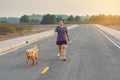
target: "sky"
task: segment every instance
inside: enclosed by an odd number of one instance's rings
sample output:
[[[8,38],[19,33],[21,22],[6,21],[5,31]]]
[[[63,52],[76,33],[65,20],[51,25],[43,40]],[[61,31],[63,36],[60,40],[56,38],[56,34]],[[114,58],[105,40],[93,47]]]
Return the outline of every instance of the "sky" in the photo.
[[[87,15],[94,15],[103,14],[110,15],[108,14],[116,15],[120,15],[120,0],[0,0],[0,17],[19,17],[25,14],[29,15],[34,14],[49,14],[47,13],[54,14],[58,14],[75,15],[80,15],[78,16]]]

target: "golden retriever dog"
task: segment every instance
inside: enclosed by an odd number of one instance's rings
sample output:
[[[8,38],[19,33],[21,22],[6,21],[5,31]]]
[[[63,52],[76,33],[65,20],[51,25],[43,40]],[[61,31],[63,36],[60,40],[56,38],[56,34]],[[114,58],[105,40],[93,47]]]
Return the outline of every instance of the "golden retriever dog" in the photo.
[[[26,67],[29,67],[29,61],[33,61],[32,62],[33,67],[36,61],[36,65],[38,65],[38,47],[36,47],[26,50]]]

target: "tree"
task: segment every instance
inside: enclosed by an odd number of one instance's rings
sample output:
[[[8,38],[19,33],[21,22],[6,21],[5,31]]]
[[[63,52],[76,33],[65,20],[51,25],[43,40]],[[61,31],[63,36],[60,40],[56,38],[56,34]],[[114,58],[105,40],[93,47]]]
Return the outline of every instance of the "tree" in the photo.
[[[107,20],[107,16],[103,14],[99,14],[99,16],[97,18],[98,21],[106,21]]]
[[[78,22],[80,21],[80,16],[75,16],[75,21]]]
[[[62,18],[63,17],[59,16],[56,18],[56,22],[59,22]]]
[[[30,22],[33,23],[39,23],[41,22],[37,19],[31,19]]]
[[[47,14],[45,15],[44,15],[42,20],[41,23],[42,24],[54,24],[55,22],[55,15]]]
[[[92,15],[89,19],[89,21],[95,21],[97,16],[96,15]]]
[[[74,22],[74,16],[72,15],[71,14],[68,18],[69,23],[70,22]]]
[[[29,16],[25,15],[24,15],[22,17],[21,15],[20,22],[21,23],[27,23],[31,20],[29,20]]]

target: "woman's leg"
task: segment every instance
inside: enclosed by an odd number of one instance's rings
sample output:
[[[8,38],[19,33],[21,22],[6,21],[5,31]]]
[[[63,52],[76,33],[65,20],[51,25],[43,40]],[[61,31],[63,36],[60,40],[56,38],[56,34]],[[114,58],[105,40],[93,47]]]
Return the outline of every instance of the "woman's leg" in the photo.
[[[63,54],[63,59],[66,60],[66,53],[67,45],[65,43],[63,46],[62,44]]]
[[[59,58],[62,59],[62,45],[58,45],[59,51],[59,55],[60,53]]]

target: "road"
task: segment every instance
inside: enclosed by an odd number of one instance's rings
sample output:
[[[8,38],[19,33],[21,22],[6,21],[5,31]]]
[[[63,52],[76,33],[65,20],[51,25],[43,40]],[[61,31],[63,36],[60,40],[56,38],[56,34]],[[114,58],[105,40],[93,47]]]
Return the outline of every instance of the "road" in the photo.
[[[39,48],[39,65],[37,66],[30,66],[30,68],[26,69],[25,64],[25,50],[31,47],[35,44],[40,45],[48,40],[48,38],[38,41],[28,45],[22,47],[7,53],[1,56],[0,57],[0,80],[120,80],[120,49],[115,45],[100,32],[99,31],[96,27],[96,26],[88,24],[89,25],[81,25],[77,27],[70,30],[69,31],[73,41],[71,45],[70,44],[67,50],[67,61],[64,62],[57,59],[57,52],[58,50],[56,45],[55,44],[55,38],[45,46],[41,48]],[[44,74],[40,73],[47,67],[49,67],[49,70]]]

